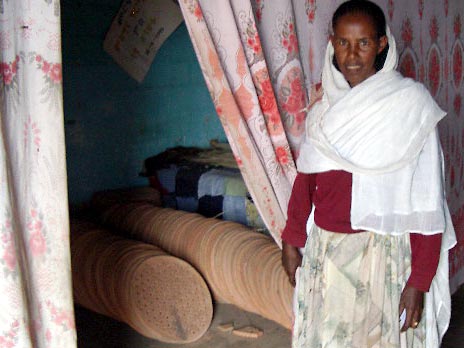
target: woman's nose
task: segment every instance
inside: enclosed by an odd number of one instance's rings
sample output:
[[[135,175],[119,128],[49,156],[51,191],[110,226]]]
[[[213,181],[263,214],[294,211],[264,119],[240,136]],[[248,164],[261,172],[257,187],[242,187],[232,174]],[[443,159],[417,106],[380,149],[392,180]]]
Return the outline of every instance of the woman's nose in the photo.
[[[349,45],[348,48],[348,55],[350,56],[354,56],[358,55],[359,51],[359,49],[358,45]]]

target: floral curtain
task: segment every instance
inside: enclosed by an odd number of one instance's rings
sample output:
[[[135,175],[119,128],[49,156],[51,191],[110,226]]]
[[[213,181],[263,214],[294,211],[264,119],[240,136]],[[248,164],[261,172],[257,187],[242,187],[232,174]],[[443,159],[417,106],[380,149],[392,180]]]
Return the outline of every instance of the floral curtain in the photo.
[[[273,2],[273,12],[264,11],[264,5],[262,1],[251,2],[242,0],[226,0],[210,1],[182,0],[180,3],[191,39],[217,112],[248,188],[261,215],[276,241],[280,244],[280,235],[285,223],[287,206],[293,182],[296,175],[295,161],[302,136],[305,114],[304,109],[308,102],[299,52],[293,8],[290,1]],[[272,28],[264,27],[269,23],[275,19],[277,24]]]
[[[277,1],[255,0],[179,0],[180,5],[202,70],[218,114],[252,197],[276,242],[280,245],[280,235],[285,222],[287,204],[295,174],[295,162],[303,132],[305,112],[319,96],[318,86],[332,13],[343,0],[287,0]],[[464,166],[463,162],[464,128],[461,106],[464,89],[462,23],[464,19],[464,7],[461,0],[426,1],[422,0],[373,0],[382,7],[397,41],[400,53],[399,70],[405,75],[423,82],[449,116],[439,125],[445,157],[448,200],[458,238],[458,244],[450,253],[451,286],[454,291],[464,280]]]
[[[0,347],[75,347],[76,343],[71,286],[64,133],[62,97],[60,18],[59,0],[0,0],[0,64],[1,74],[0,113],[0,285]]]

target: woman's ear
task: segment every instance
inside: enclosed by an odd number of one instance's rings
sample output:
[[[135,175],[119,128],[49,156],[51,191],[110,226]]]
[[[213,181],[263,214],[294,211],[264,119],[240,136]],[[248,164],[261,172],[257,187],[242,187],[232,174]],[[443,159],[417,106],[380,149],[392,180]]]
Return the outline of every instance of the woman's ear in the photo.
[[[383,51],[385,47],[386,47],[388,43],[388,39],[386,35],[385,35],[379,38],[379,48],[377,52],[377,54],[378,54]]]
[[[334,45],[334,36],[335,35],[331,34],[329,35],[329,39],[332,44],[333,47]]]

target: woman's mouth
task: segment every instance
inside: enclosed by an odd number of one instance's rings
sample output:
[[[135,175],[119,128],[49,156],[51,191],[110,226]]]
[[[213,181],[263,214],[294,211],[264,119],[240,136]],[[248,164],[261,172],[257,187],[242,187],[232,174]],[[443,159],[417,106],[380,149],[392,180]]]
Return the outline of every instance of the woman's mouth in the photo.
[[[350,71],[353,71],[361,69],[361,65],[348,65],[347,67],[346,65],[346,69]]]

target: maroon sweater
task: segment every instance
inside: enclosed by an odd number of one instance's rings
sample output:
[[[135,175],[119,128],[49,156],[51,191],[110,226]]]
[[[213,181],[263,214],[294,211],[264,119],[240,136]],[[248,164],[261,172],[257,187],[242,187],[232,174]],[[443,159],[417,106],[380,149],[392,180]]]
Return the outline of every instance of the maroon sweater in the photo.
[[[362,231],[352,230],[350,221],[352,174],[341,170],[335,170],[326,172],[311,174],[298,173],[295,180],[288,208],[288,219],[282,235],[282,240],[290,245],[301,248],[306,244],[306,222],[313,206],[315,210],[314,217],[316,225],[328,231],[344,233],[357,233]],[[412,257],[412,270],[407,284],[425,292],[429,290],[433,278],[437,269],[439,258],[442,234],[438,234],[427,236],[419,234],[411,233],[410,237]]]

